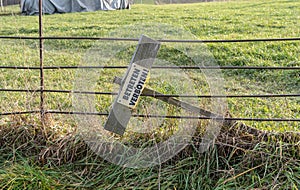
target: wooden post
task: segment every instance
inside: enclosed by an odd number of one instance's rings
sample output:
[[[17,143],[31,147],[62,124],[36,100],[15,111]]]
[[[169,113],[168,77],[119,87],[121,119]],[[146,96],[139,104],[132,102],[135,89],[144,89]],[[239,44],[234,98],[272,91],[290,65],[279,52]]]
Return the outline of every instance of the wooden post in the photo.
[[[139,96],[142,92],[142,88],[143,84],[139,83],[142,81],[145,82],[147,77],[142,77],[142,70],[148,70],[144,72],[147,73],[151,69],[160,47],[160,43],[145,36],[141,36],[139,43],[135,52],[133,56],[130,64],[124,78],[123,79],[120,84],[121,84],[119,92],[117,97],[111,109],[107,120],[104,126],[104,129],[120,135],[123,135],[131,116],[131,110],[135,103],[137,103]],[[139,93],[135,93],[132,87],[139,87],[140,85]],[[139,74],[133,72],[134,69],[140,70]],[[131,88],[130,90],[127,88]],[[143,80],[140,79],[143,78]]]
[[[188,111],[194,113],[208,117],[215,118],[223,118],[223,116],[219,115],[209,111],[192,105],[186,102],[178,100],[178,99],[171,97],[166,97],[162,96],[163,94],[148,88],[144,88],[142,95],[151,96],[157,99],[172,105],[178,107],[179,107]],[[113,82],[117,84],[121,84],[121,81],[122,79],[118,77],[115,77]]]

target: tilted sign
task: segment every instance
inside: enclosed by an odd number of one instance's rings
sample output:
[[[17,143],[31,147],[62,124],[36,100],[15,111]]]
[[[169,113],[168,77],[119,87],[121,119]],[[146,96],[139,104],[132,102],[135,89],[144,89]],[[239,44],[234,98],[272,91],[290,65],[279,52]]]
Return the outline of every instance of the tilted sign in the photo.
[[[111,109],[107,120],[105,124],[104,128],[109,131],[123,136],[131,116],[132,110],[136,107],[138,102],[141,95],[148,95],[172,105],[200,115],[213,118],[223,118],[219,115],[198,107],[191,105],[190,104],[172,97],[167,97],[160,93],[145,87],[145,85],[149,77],[149,73],[152,66],[157,55],[158,51],[160,47],[160,43],[145,36],[142,36],[139,41],[139,43],[128,69],[123,79],[116,77],[114,79],[114,83],[119,84],[120,88],[118,95]]]
[[[160,43],[147,37],[142,35],[139,41],[139,43],[124,78],[122,80],[120,85],[121,85],[118,95],[111,109],[107,120],[104,126],[105,129],[114,133],[121,135],[124,133],[131,116],[131,110],[136,106],[140,96],[142,92],[150,70],[152,66],[157,55],[158,51],[160,47]]]

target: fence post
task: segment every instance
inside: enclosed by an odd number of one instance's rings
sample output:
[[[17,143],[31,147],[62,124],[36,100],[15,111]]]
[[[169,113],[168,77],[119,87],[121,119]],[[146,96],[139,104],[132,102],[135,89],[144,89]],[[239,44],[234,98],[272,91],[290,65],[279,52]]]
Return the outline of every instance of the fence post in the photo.
[[[39,63],[40,61],[40,115],[42,124],[44,127],[45,121],[45,116],[44,99],[44,77],[43,60],[43,25],[42,21],[43,5],[43,0],[39,0],[39,54],[40,58]]]

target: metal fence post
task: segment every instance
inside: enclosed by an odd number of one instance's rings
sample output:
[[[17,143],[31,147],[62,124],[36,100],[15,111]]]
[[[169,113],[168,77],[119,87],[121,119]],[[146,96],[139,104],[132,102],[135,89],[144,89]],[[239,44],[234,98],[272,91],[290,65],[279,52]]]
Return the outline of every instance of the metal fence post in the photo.
[[[43,0],[39,0],[39,44],[40,66],[40,113],[42,125],[44,126],[45,122],[45,116],[44,99],[44,81],[43,56],[43,25],[42,21],[43,5]]]

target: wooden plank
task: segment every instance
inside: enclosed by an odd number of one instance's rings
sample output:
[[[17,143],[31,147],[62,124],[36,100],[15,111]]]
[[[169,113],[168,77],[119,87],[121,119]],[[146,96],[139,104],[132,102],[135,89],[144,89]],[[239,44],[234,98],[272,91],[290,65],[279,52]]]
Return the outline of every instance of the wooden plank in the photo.
[[[215,118],[221,118],[223,117],[219,115],[203,109],[189,104],[189,103],[184,102],[172,97],[166,97],[160,96],[164,94],[162,94],[158,92],[148,88],[144,88],[144,89],[142,93],[144,95],[154,96],[153,97],[167,103],[194,113],[208,117]],[[115,77],[113,82],[120,85],[122,79],[118,77]]]
[[[128,75],[133,73],[130,71],[133,69],[134,65],[138,65],[145,68],[150,70],[152,66],[157,55],[158,51],[160,47],[160,42],[151,39],[143,35],[142,35],[139,41],[138,45],[130,63],[129,67],[123,79],[121,79],[120,84],[121,86],[117,97],[111,109],[107,120],[104,126],[104,130],[105,129],[116,134],[123,135],[125,131],[131,116],[131,111],[132,111],[130,107],[126,106],[126,104],[121,104],[117,101],[121,98],[120,96],[121,92],[123,92],[125,88],[129,86],[128,81],[128,77],[133,77]]]

